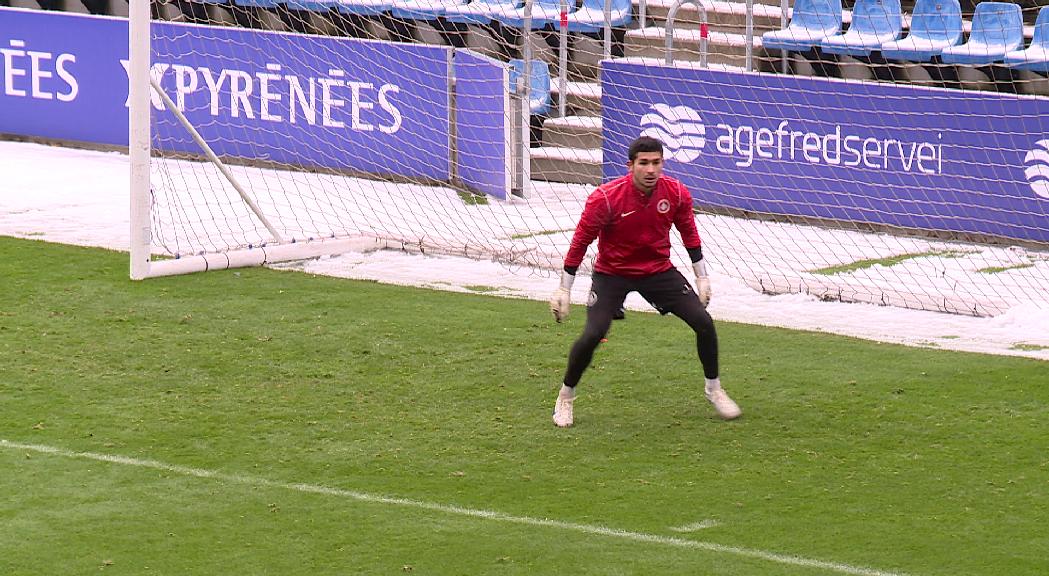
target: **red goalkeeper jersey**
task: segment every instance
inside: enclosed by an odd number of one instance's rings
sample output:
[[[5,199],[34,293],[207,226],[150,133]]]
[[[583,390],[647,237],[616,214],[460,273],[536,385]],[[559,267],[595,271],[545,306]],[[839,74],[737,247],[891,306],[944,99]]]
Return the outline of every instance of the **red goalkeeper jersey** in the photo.
[[[638,277],[660,273],[673,268],[670,258],[670,227],[676,226],[686,248],[698,248],[701,242],[694,220],[691,197],[685,186],[675,179],[665,176],[660,177],[650,196],[635,187],[629,174],[599,187],[589,196],[573,236],[570,248],[564,262],[565,267],[579,267],[588,247],[596,237],[598,241],[598,252],[594,272],[627,277]]]

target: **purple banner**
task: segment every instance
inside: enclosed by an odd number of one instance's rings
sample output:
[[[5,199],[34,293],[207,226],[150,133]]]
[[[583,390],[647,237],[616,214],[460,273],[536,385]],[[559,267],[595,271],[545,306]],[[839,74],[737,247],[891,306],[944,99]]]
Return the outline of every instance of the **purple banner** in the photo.
[[[126,19],[80,16],[34,10],[0,8],[0,133],[126,146],[128,141],[127,76],[124,70],[128,53],[128,24]]]
[[[386,175],[444,180],[450,178],[450,48],[265,32],[235,28],[153,23],[152,74],[219,155]],[[128,137],[127,84],[128,26],[122,19],[0,8],[0,83],[0,133],[123,145]],[[187,133],[154,95],[154,147],[165,150],[201,152]]]
[[[834,81],[793,76],[640,65],[613,61],[603,63],[602,92],[605,179],[623,174],[628,143],[642,133],[665,140],[668,174],[683,180],[698,204],[771,214],[800,216],[965,234],[970,233],[1049,243],[1049,99],[968,91],[921,88],[899,85]]]
[[[446,180],[450,177],[449,48],[290,34],[264,33],[236,28],[154,24],[152,72],[161,76],[161,84],[218,154],[371,173]],[[194,151],[198,149],[173,116],[160,112],[154,134],[164,149]]]
[[[506,64],[462,50],[456,50],[454,64],[456,103],[456,140],[458,175],[462,183],[469,189],[475,192],[505,199],[510,192],[509,107],[507,84],[508,76]]]

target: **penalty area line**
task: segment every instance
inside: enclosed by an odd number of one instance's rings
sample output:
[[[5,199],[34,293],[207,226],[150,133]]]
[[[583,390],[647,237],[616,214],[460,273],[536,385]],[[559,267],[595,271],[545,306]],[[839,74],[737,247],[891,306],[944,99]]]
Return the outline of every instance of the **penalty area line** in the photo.
[[[575,523],[550,519],[511,515],[492,510],[478,509],[367,493],[312,484],[279,482],[259,477],[232,474],[165,463],[160,461],[89,452],[78,452],[45,445],[21,443],[0,439],[0,448],[24,451],[75,459],[88,460],[167,472],[184,476],[202,478],[256,487],[275,488],[303,493],[323,495],[369,503],[391,505],[520,525],[551,528],[636,542],[655,544],[685,549],[693,549],[836,573],[857,576],[907,576],[903,573],[888,571],[761,550],[618,529],[597,525]]]

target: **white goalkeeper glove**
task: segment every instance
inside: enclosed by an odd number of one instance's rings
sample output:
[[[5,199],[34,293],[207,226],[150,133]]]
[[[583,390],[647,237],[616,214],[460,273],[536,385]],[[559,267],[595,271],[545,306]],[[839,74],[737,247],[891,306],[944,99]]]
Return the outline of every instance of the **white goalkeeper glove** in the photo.
[[[701,259],[693,263],[693,267],[696,279],[696,287],[699,298],[704,307],[708,307],[712,294],[710,282],[707,273],[704,260]]]
[[[571,289],[575,279],[575,275],[571,274],[566,271],[562,271],[560,285],[555,291],[551,297],[550,302],[550,309],[556,321],[560,323],[568,317],[570,311],[571,295]]]

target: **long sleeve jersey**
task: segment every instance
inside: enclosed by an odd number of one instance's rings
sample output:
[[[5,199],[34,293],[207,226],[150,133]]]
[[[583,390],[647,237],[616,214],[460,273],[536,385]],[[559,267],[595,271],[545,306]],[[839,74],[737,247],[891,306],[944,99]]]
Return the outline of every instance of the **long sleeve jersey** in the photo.
[[[590,244],[597,238],[598,252],[594,272],[627,277],[638,277],[661,273],[674,267],[670,258],[670,229],[672,225],[676,227],[687,250],[699,248],[701,243],[694,219],[691,196],[685,186],[675,179],[665,176],[660,177],[650,196],[635,187],[631,175],[626,175],[597,188],[588,198],[572,239],[564,264],[565,268],[574,268],[580,265]]]

